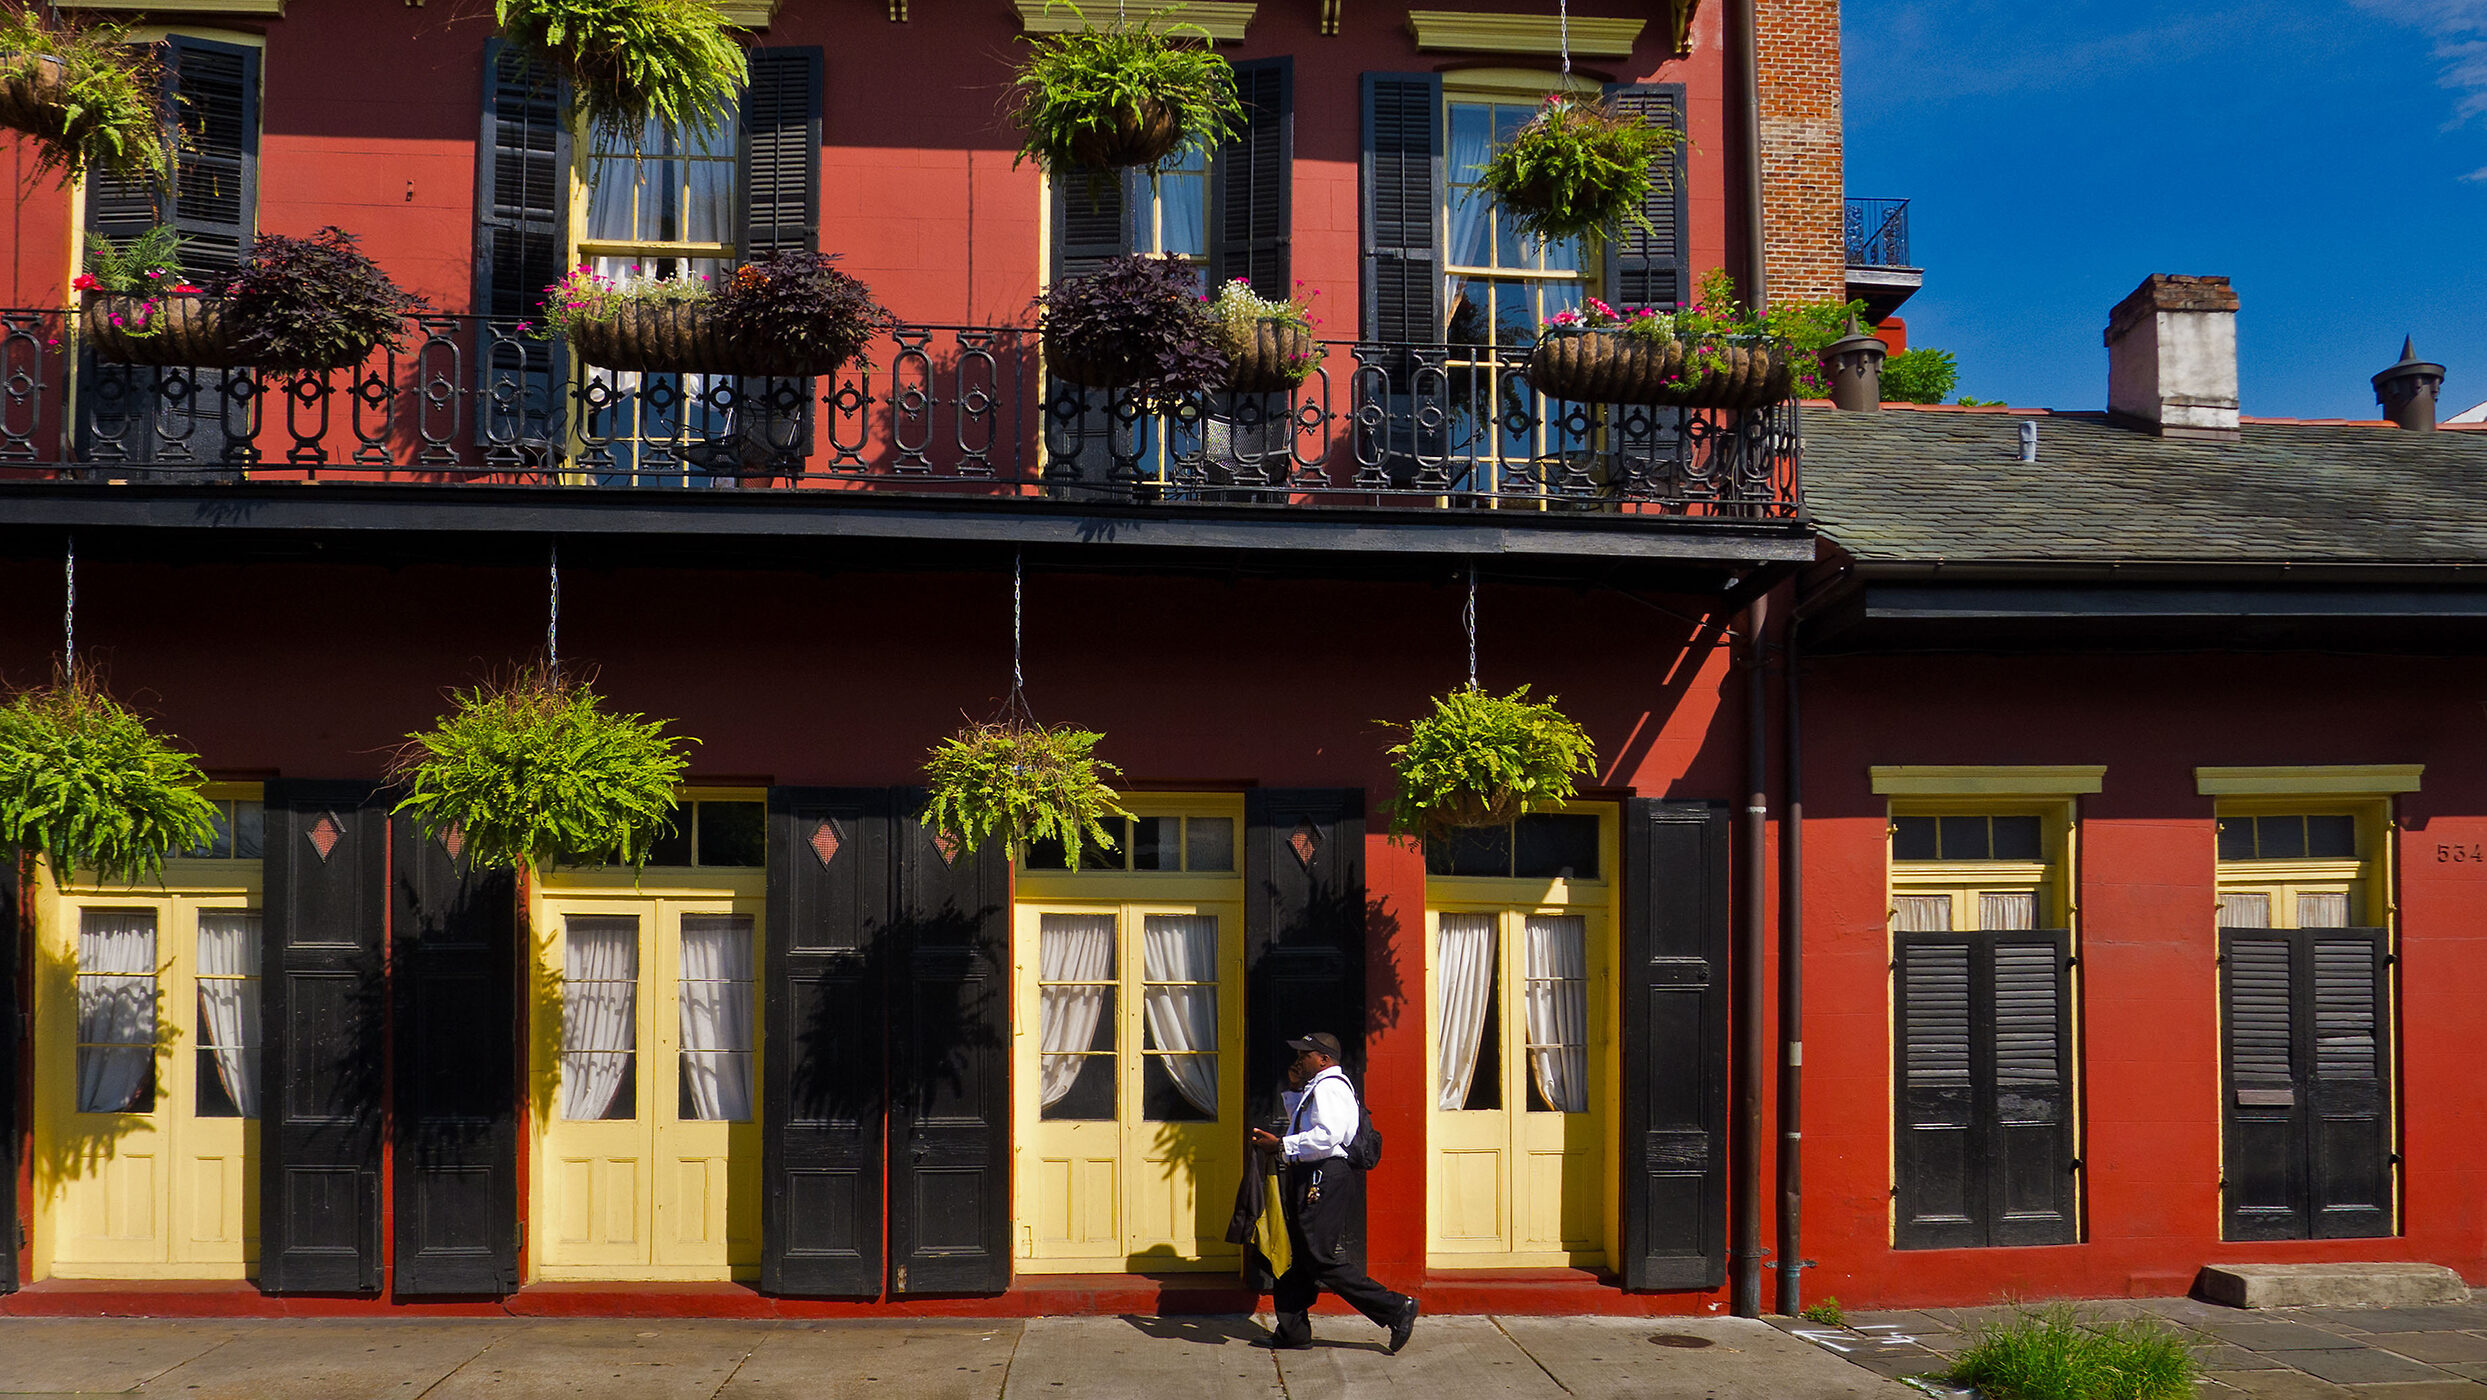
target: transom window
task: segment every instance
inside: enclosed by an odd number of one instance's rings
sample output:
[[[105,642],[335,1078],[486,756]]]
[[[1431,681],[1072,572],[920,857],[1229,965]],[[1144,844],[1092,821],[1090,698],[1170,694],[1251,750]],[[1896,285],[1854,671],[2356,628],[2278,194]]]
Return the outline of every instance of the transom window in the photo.
[[[2218,859],[2224,861],[2329,859],[2356,860],[2359,855],[2356,818],[2348,814],[2283,814],[2275,815],[2225,815],[2218,820]]]
[[[1907,861],[2017,860],[2034,861],[2043,859],[2040,819],[2034,815],[1899,816],[1892,821],[1892,859]]]
[[[1504,826],[1458,829],[1424,844],[1429,876],[1500,878],[1594,880],[1599,878],[1600,818],[1590,814],[1531,814]]]
[[[210,800],[214,810],[213,833],[207,841],[180,853],[183,859],[206,859],[261,860],[264,852],[264,806],[259,800]]]
[[[1083,844],[1080,865],[1082,871],[1129,871],[1227,873],[1234,871],[1235,821],[1229,816],[1143,815],[1129,819],[1112,818],[1103,822],[1113,845]],[[1069,868],[1063,843],[1051,839],[1029,842],[1023,864],[1030,871],[1060,871]]]

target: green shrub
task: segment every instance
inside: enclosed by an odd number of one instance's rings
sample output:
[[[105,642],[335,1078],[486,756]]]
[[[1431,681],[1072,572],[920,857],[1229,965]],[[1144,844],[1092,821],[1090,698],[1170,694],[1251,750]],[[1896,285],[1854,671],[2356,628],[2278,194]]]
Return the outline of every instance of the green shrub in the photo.
[[[531,669],[451,695],[455,708],[429,731],[410,735],[393,768],[409,794],[395,806],[433,833],[462,830],[465,850],[478,866],[543,868],[556,861],[595,862],[613,855],[635,867],[644,865],[653,842],[672,828],[677,782],[688,762],[681,746],[698,741],[662,734],[666,723],[608,712],[589,680],[563,681]]]
[[[1088,842],[1109,850],[1115,843],[1103,824],[1105,817],[1129,817],[1105,779],[1121,770],[1092,756],[1102,734],[1015,719],[971,725],[938,743],[924,767],[931,794],[922,820],[971,851],[998,835],[1014,861],[1029,841],[1060,841],[1070,869],[1079,870],[1082,850]]]
[[[650,121],[697,130],[722,128],[734,119],[748,76],[747,59],[713,0],[495,0],[496,19],[507,40],[571,76],[575,105],[606,138],[636,149]]]
[[[199,792],[205,781],[194,757],[151,732],[143,721],[104,692],[91,673],[80,670],[45,687],[21,691],[0,708],[0,846],[18,846],[44,855],[56,885],[65,885],[77,869],[91,869],[103,883],[138,883],[158,878],[167,856],[203,844],[213,836],[215,809]]]
[[[1957,364],[1949,352],[1928,348],[1915,348],[1888,356],[1882,369],[1881,396],[1884,401],[1940,405],[1951,396],[1957,385]]]
[[[169,183],[176,128],[165,97],[163,73],[152,46],[133,42],[127,25],[60,20],[50,5],[27,4],[0,12],[0,122],[31,136],[35,150],[34,176],[56,175],[64,188],[90,170],[161,186]]]
[[[1424,839],[1464,826],[1499,823],[1525,813],[1556,807],[1574,795],[1577,778],[1594,773],[1595,745],[1584,729],[1559,711],[1555,697],[1531,703],[1526,685],[1503,697],[1467,686],[1433,700],[1433,711],[1407,726],[1408,741],[1389,749],[1398,792],[1389,809],[1395,835]]]
[[[1480,173],[1479,181],[1525,235],[1548,243],[1576,237],[1600,242],[1610,229],[1628,224],[1649,229],[1643,207],[1653,190],[1652,161],[1676,148],[1680,134],[1600,102],[1554,93],[1509,143],[1494,150]]]
[[[1078,30],[1026,39],[1031,48],[1012,82],[1005,109],[1024,134],[1018,162],[1032,159],[1053,178],[1112,164],[1144,164],[1161,169],[1187,153],[1208,154],[1244,117],[1229,61],[1213,52],[1206,32],[1189,34],[1118,22],[1101,28],[1084,21]],[[1154,121],[1174,127],[1172,148],[1151,161],[1126,160],[1116,150],[1135,129]]]
[[[145,294],[171,290],[167,284],[182,284],[179,234],[172,226],[159,224],[120,244],[99,233],[89,232],[85,237],[85,272],[72,284],[76,289],[123,294]]]
[[[1943,1378],[1953,1385],[1974,1386],[1990,1400],[2182,1400],[2193,1395],[2199,1366],[2189,1344],[2171,1328],[2155,1320],[2137,1319],[2118,1323],[2085,1322],[2067,1306],[2020,1310],[2004,1322],[1978,1330]]]
[[[1846,1327],[1845,1311],[1836,1297],[1826,1296],[1801,1309],[1799,1316],[1804,1320],[1828,1327]]]
[[[1683,342],[1687,352],[1679,383],[1689,383],[1728,366],[1727,346],[1766,339],[1776,341],[1792,362],[1795,394],[1806,399],[1828,397],[1829,379],[1819,351],[1844,335],[1850,316],[1864,314],[1863,302],[1782,303],[1762,317],[1741,303],[1732,277],[1722,268],[1713,268],[1700,279],[1693,303],[1672,311],[1644,306],[1621,311],[1593,297],[1580,308],[1557,311],[1538,328],[1540,337],[1610,329],[1635,337]]]
[[[1278,321],[1300,329],[1310,336],[1318,323],[1303,298],[1272,299],[1260,297],[1245,278],[1226,281],[1210,304],[1209,312],[1218,325],[1229,361],[1244,359],[1252,346],[1259,322]],[[1297,361],[1292,355],[1285,369],[1291,383],[1302,383],[1326,358],[1326,349],[1316,341],[1307,355]]]

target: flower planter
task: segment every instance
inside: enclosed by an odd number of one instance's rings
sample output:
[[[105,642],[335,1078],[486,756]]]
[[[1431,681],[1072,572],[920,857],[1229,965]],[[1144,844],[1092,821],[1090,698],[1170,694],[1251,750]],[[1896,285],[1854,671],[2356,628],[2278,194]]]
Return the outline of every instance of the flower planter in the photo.
[[[1111,128],[1087,132],[1070,141],[1070,151],[1081,168],[1100,169],[1154,165],[1165,158],[1181,140],[1183,132],[1176,110],[1153,98],[1143,98],[1135,105],[1118,108]]]
[[[1047,335],[1042,341],[1046,368],[1051,375],[1072,384],[1089,388],[1110,389],[1131,385],[1139,376],[1139,369],[1132,364],[1129,356],[1122,354],[1078,355],[1065,350],[1053,336]]]
[[[1228,343],[1231,365],[1228,388],[1241,393],[1277,393],[1292,390],[1307,378],[1313,366],[1314,346],[1310,328],[1290,320],[1272,317],[1255,321],[1250,338]]]
[[[0,125],[39,139],[68,140],[71,133],[65,64],[55,57],[40,55],[35,58],[30,69],[0,77]]]
[[[1794,370],[1782,350],[1760,345],[1705,346],[1701,357],[1718,362],[1718,367],[1702,371],[1691,366],[1693,354],[1682,342],[1631,335],[1615,329],[1590,329],[1547,334],[1529,357],[1529,380],[1536,389],[1556,398],[1587,403],[1611,402],[1706,407],[1751,408],[1785,399],[1792,388]]]
[[[81,300],[80,337],[102,362],[119,364],[227,368],[243,365],[230,322],[230,302],[223,298],[196,294],[134,294],[87,292]]]
[[[1437,827],[1462,828],[1494,827],[1509,824],[1525,813],[1525,800],[1515,792],[1506,789],[1492,795],[1465,794],[1426,811],[1428,823]]]
[[[833,356],[804,356],[775,344],[736,339],[723,331],[711,306],[691,301],[619,306],[610,317],[574,321],[570,338],[573,349],[589,364],[615,371],[807,378],[833,373],[854,354],[856,346]]]

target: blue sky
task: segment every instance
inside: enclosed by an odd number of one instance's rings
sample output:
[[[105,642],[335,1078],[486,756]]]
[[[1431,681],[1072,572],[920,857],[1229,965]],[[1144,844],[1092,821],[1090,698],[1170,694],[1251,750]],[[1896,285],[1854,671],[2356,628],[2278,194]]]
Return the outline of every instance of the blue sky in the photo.
[[[2396,358],[2404,334],[2448,370],[2444,413],[2487,400],[2487,0],[2288,0],[2187,4],[2168,0],[1847,0],[1844,21],[1848,193],[1910,198],[1912,259],[1925,269],[1925,286],[1903,310],[1912,343],[1952,350],[1961,364],[1960,393],[2028,407],[2103,408],[2106,358],[2099,339],[2110,307],[2150,272],[2227,274],[2238,287],[2242,409],[2249,415],[2375,418],[2369,376]]]

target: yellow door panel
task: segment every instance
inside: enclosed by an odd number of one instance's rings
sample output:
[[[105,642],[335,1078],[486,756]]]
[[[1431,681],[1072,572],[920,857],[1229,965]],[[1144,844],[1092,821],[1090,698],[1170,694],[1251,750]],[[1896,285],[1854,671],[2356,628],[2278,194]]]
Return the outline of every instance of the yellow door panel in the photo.
[[[1505,1246],[1503,1211],[1507,1195],[1502,1150],[1444,1150],[1441,1155],[1440,1234],[1447,1244]]]

